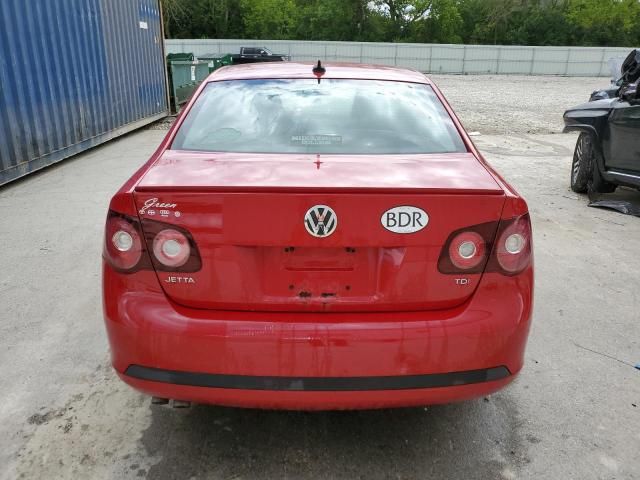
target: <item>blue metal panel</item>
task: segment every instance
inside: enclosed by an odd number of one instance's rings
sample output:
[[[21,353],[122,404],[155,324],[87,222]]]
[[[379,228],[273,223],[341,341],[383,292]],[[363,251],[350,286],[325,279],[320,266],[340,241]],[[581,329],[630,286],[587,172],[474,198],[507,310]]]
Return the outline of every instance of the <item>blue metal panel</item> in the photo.
[[[33,171],[68,157],[168,114],[166,73],[159,0],[0,0],[0,185]]]

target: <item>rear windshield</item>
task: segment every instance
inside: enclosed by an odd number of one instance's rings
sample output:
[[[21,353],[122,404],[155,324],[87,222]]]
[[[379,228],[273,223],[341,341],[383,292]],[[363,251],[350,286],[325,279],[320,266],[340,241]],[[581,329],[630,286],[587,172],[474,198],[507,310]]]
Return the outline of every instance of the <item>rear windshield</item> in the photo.
[[[258,153],[392,154],[418,154],[464,152],[466,148],[450,117],[430,86],[422,84],[388,81],[325,79],[319,85],[315,79],[243,80],[212,82],[201,93],[176,135],[171,148],[175,150]]]

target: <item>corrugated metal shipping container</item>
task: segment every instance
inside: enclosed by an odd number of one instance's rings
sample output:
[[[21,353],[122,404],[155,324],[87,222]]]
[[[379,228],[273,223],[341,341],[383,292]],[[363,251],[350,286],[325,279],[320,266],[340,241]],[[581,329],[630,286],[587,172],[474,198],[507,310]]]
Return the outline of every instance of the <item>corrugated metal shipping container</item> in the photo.
[[[0,185],[75,154],[158,119],[168,114],[168,102],[162,26],[159,0],[0,0]]]

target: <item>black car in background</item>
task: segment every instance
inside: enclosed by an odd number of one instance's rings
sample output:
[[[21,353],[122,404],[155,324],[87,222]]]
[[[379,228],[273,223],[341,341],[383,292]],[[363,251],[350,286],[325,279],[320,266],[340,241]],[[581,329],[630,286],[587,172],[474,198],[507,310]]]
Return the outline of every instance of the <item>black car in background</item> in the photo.
[[[279,54],[271,52],[270,50],[264,47],[241,47],[240,54],[230,54],[234,64],[264,62],[290,61],[289,55],[285,54]]]
[[[621,75],[612,98],[597,99],[570,109],[564,113],[565,131],[579,131],[572,164],[571,179],[571,189],[578,193],[592,192],[603,193],[613,192],[619,185],[640,189],[640,89],[637,85],[640,81],[640,48],[630,53],[623,63]]]

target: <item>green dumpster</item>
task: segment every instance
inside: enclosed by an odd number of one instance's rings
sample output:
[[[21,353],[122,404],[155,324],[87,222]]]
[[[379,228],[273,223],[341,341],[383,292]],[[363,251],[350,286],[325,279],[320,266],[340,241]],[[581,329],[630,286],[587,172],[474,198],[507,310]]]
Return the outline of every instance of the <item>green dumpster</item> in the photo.
[[[167,58],[170,88],[171,106],[174,113],[178,111],[180,105],[186,102],[203,80],[205,80],[209,73],[207,61],[191,60],[176,60]]]
[[[167,54],[167,62],[174,61],[191,61],[195,60],[194,54],[192,53],[171,53]]]
[[[209,73],[210,73],[223,66],[229,65],[233,64],[233,60],[231,54],[227,54],[223,55],[219,54],[206,54],[198,57],[199,60],[206,61],[208,62]]]

